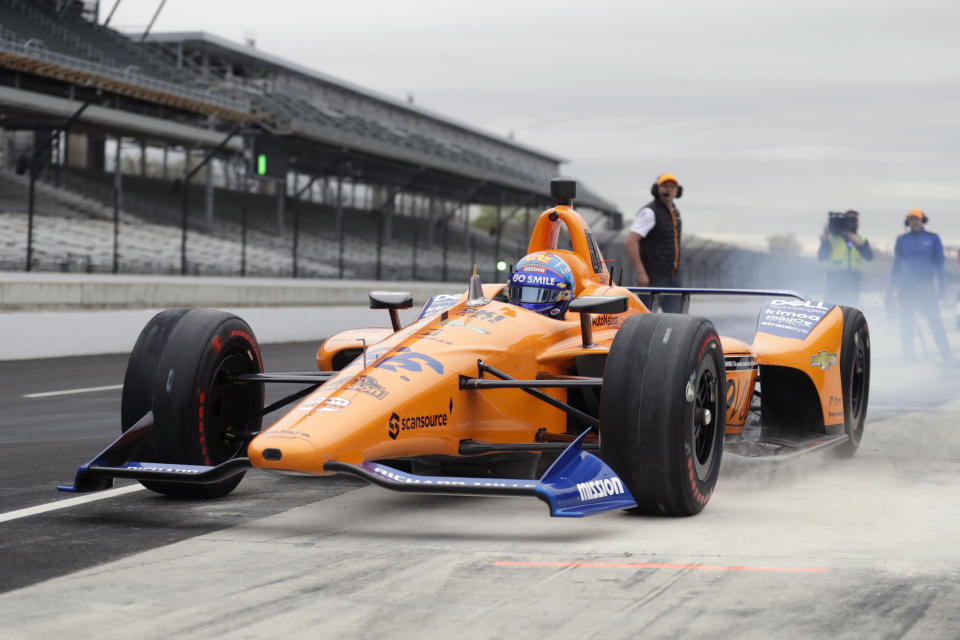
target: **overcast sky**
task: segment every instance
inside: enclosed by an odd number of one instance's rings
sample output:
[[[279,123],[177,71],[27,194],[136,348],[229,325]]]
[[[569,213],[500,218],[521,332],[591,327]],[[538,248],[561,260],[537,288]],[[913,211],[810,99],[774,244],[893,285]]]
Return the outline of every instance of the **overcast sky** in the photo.
[[[960,1],[824,1],[714,0],[551,2],[537,0],[305,2],[301,0],[168,0],[153,31],[202,30],[239,42],[252,33],[259,48],[402,101],[411,93],[419,106],[524,143],[569,159],[564,170],[618,205],[629,221],[648,199],[650,182],[662,171],[677,174],[686,191],[679,203],[688,233],[796,234],[801,241],[814,242],[830,210],[859,209],[862,231],[876,245],[891,245],[909,208],[922,207],[947,244],[960,242]],[[111,23],[120,28],[144,28],[160,0],[124,0]],[[102,18],[114,3],[102,1]]]

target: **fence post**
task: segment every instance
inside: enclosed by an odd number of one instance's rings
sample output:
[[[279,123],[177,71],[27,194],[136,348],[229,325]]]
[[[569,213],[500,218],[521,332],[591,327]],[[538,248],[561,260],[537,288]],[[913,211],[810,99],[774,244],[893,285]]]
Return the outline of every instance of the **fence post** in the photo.
[[[247,207],[245,203],[241,208],[241,277],[246,277],[246,261],[247,239]]]
[[[114,274],[118,273],[119,267],[118,247],[119,233],[119,214],[121,203],[122,176],[120,164],[121,160],[121,146],[122,138],[118,136],[115,157],[115,166],[113,208],[113,256],[112,271]]]
[[[341,171],[338,170],[337,181],[336,221],[338,240],[338,278],[342,279],[344,276],[344,232],[343,215],[342,192],[342,186],[343,176]],[[355,181],[353,186],[355,190]]]

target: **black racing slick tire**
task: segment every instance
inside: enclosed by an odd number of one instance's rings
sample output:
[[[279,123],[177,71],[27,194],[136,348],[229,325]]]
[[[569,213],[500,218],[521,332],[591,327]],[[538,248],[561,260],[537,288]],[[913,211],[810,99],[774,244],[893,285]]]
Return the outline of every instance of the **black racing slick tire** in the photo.
[[[710,499],[719,475],[726,424],[725,371],[721,342],[712,323],[704,318],[673,314],[643,314],[630,317],[618,332],[611,346],[604,373],[600,412],[600,456],[625,483],[637,503],[635,512],[649,515],[688,516],[701,512]]]
[[[845,432],[848,437],[847,441],[836,447],[835,452],[842,457],[850,457],[856,452],[862,439],[868,404],[870,377],[870,339],[868,325],[862,312],[857,309],[849,307],[841,307],[843,314],[843,333],[841,345],[841,377]]]
[[[121,425],[122,433],[126,431],[148,412],[152,411],[153,389],[158,363],[172,331],[189,309],[185,308],[163,310],[154,316],[142,330],[129,357],[122,390],[121,411]]]
[[[262,372],[262,361],[256,338],[248,325],[236,316],[217,310],[197,309],[184,312],[164,338],[149,385],[154,427],[147,444],[148,452],[142,459],[151,461],[213,466],[244,454],[248,438],[245,434],[260,428],[261,420],[258,415],[263,407],[263,384],[257,382],[241,383],[229,382],[228,377],[233,374]],[[229,494],[242,480],[243,473],[220,482],[207,485],[194,485],[183,483],[143,481],[144,486],[159,493],[182,498],[216,498]],[[141,372],[151,369],[148,362],[134,362],[134,356],[146,361],[155,354],[155,350],[137,352],[136,347],[127,371]],[[142,400],[139,390],[142,381],[137,373],[136,382],[130,393],[131,403]],[[151,328],[149,323],[140,338]]]

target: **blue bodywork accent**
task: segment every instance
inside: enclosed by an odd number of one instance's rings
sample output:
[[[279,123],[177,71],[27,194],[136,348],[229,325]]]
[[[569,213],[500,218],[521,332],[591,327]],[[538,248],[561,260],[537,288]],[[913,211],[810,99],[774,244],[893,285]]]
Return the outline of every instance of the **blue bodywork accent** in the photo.
[[[548,504],[552,517],[580,517],[616,509],[624,509],[636,506],[635,501],[618,476],[602,460],[582,449],[582,443],[589,430],[575,439],[554,462],[540,480],[414,475],[376,462],[365,462],[358,465],[337,461],[329,461],[323,466],[326,471],[354,475],[382,487],[396,491],[418,493],[492,496],[536,496]]]
[[[550,506],[551,515],[557,517],[580,517],[610,510],[636,507],[636,502],[622,481],[610,467],[599,458],[582,449],[582,442],[590,429],[581,434],[557,459],[540,480],[536,489],[536,495]]]
[[[454,294],[438,294],[433,296],[425,303],[423,308],[417,317],[417,321],[427,317],[438,315],[444,311],[454,307],[464,296],[463,292]]]
[[[115,467],[129,462],[153,429],[153,415],[149,412],[123,433],[89,462],[78,469],[73,485],[58,485],[57,490],[67,492],[87,492],[103,490],[113,487],[112,477],[90,474],[90,467]]]
[[[60,491],[77,493],[103,490],[111,487],[115,478],[197,484],[210,484],[223,481],[244,472],[252,466],[246,457],[232,458],[216,466],[194,465],[158,462],[131,461],[154,427],[152,413],[147,413],[144,417],[114,441],[92,460],[78,469],[74,483],[56,487]]]

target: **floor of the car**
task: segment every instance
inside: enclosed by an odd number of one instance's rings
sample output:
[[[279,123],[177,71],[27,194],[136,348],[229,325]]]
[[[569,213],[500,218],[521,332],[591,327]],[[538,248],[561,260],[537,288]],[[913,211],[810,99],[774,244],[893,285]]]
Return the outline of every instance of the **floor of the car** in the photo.
[[[775,458],[779,460],[808,453],[842,443],[848,439],[847,434],[831,435],[787,429],[764,428],[759,426],[747,426],[742,433],[726,436],[724,447],[724,455],[753,460]]]

